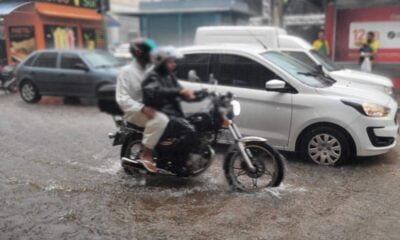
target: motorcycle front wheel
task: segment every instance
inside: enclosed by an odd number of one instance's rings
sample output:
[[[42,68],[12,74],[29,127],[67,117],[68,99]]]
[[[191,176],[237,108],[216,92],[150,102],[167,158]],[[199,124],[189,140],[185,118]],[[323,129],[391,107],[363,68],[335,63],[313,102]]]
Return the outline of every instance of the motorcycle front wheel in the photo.
[[[235,190],[247,192],[254,192],[266,188],[279,186],[283,180],[285,167],[284,166],[284,158],[280,153],[265,142],[249,142],[244,146],[256,170],[252,171],[248,168],[242,155],[238,149],[227,154],[224,164],[224,169],[225,175],[230,186]]]

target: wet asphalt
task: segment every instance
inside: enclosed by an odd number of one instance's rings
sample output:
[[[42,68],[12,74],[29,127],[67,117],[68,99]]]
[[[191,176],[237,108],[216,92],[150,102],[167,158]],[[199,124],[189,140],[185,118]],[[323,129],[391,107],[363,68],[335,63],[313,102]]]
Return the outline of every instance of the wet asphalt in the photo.
[[[59,98],[49,98],[39,104],[25,104],[17,94],[11,95],[0,93],[0,240],[13,239],[215,239],[400,239],[400,175],[399,146],[388,153],[379,157],[355,159],[348,165],[336,168],[319,166],[296,159],[292,154],[287,154],[287,171],[285,181],[279,188],[266,190],[255,194],[245,194],[230,191],[222,171],[222,157],[225,151],[222,147],[210,170],[198,178],[186,180],[170,178],[137,179],[127,175],[121,170],[118,158],[120,149],[112,147],[107,134],[116,130],[111,118],[97,110],[93,104],[86,102],[79,104],[65,104]]]

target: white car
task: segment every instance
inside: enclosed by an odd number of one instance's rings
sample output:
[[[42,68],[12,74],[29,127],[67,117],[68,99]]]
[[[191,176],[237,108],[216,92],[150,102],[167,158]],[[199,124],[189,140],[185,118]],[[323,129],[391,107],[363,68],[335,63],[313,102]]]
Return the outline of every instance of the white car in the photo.
[[[361,71],[343,68],[339,66],[324,55],[313,49],[311,45],[300,38],[294,36],[284,35],[280,35],[279,38],[281,44],[279,50],[307,64],[312,67],[316,67],[318,65],[322,66],[324,71],[333,78],[338,81],[339,84],[346,85],[351,85],[355,87],[365,87],[382,91],[391,95],[393,94],[393,82],[389,78],[375,74]]]
[[[211,26],[209,27],[201,27],[197,29],[195,39],[195,45],[206,45],[218,43],[236,43],[256,45],[265,47],[269,49],[277,49],[313,67],[320,65],[327,74],[339,82],[337,84],[347,85],[351,85],[355,87],[360,87],[376,89],[384,92],[388,94],[393,94],[393,83],[389,78],[370,73],[363,72],[355,70],[345,69],[338,66],[328,58],[312,48],[311,44],[300,38],[295,36],[287,35],[286,31],[280,28],[267,26],[258,27],[252,26]]]
[[[313,69],[286,55],[274,50],[269,50],[251,45],[229,44],[186,47],[180,49],[184,56],[178,63],[178,78],[182,80],[182,84],[193,89],[207,88],[212,91],[223,92],[232,92],[241,104],[241,114],[236,120],[244,134],[265,137],[280,150],[293,151],[300,153],[302,157],[324,165],[336,165],[344,163],[353,156],[369,156],[382,154],[387,152],[395,146],[397,138],[398,126],[396,121],[397,109],[397,103],[391,96],[380,91],[337,84],[334,80],[322,75],[316,75],[312,73]],[[185,105],[185,111],[197,110],[191,105]]]

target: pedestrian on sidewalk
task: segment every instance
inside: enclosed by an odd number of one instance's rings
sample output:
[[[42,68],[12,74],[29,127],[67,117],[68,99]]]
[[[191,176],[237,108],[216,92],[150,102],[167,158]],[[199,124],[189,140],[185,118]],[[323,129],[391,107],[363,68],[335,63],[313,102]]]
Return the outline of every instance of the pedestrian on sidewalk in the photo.
[[[325,37],[325,33],[324,30],[320,30],[318,34],[318,38],[312,42],[314,43],[312,44],[314,49],[318,50],[318,51],[326,56],[329,56],[330,52],[330,49],[329,44]]]
[[[360,52],[359,63],[362,71],[371,72],[374,59],[377,53],[379,45],[379,43],[375,38],[375,33],[371,31],[367,33],[367,38],[359,42],[358,44],[360,47]]]

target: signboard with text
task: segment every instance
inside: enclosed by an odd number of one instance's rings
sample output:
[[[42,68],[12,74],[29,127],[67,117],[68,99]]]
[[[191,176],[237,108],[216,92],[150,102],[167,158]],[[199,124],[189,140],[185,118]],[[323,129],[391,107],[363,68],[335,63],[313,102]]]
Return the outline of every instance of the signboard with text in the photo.
[[[377,55],[375,59],[376,62],[400,62],[400,6],[389,6],[362,8],[340,9],[337,11],[336,22],[336,33],[334,54],[336,61],[358,61],[360,44],[366,39],[367,33],[371,31],[375,33],[375,37],[379,44]]]
[[[368,32],[374,32],[376,40],[379,42],[379,49],[387,49],[400,48],[400,21],[383,21],[381,22],[353,22],[350,24],[349,41],[349,49],[358,49],[357,43],[362,41],[366,39]]]
[[[65,5],[78,7],[91,8],[95,9],[96,7],[96,0],[35,0],[37,1],[50,3],[61,4]]]
[[[13,62],[20,62],[23,60],[31,53],[36,49],[36,44],[34,27],[32,26],[13,26],[9,28],[9,33],[11,57]]]

